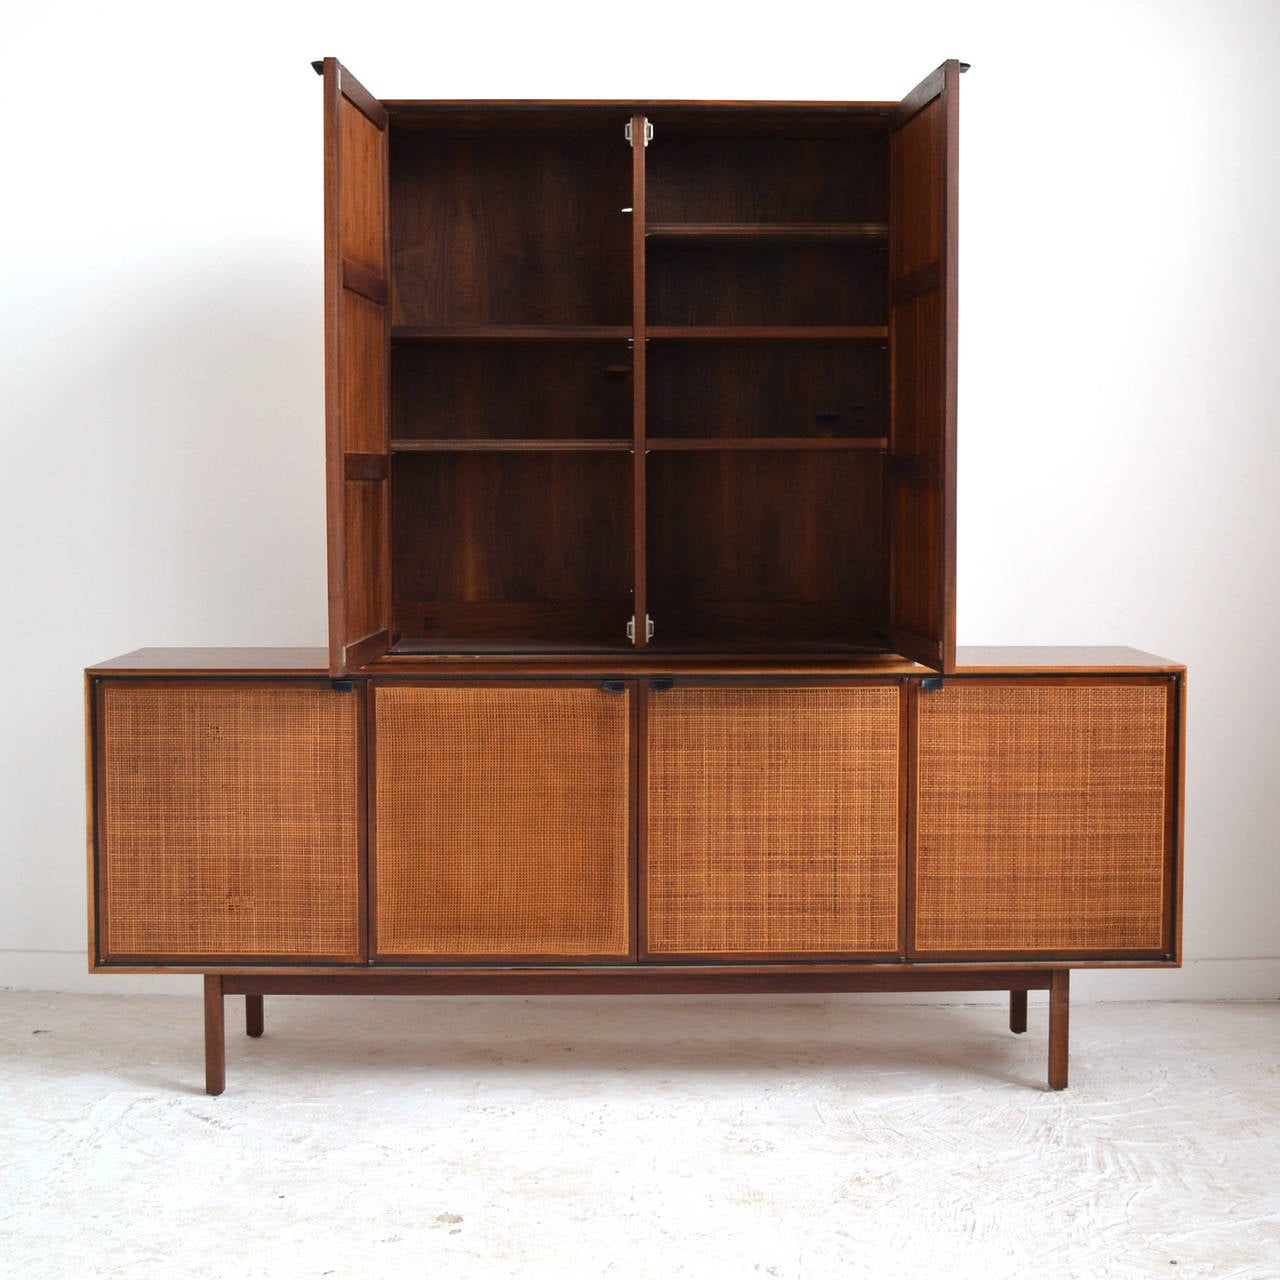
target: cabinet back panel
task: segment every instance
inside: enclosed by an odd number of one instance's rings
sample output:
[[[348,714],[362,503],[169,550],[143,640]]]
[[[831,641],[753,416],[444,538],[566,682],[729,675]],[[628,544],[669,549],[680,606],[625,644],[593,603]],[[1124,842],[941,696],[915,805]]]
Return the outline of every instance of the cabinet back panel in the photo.
[[[376,689],[376,839],[374,867],[377,957],[504,956],[625,956],[630,952],[630,697],[593,687],[484,689],[395,685]]]
[[[270,956],[358,961],[360,957],[360,838],[359,699],[323,688],[262,682],[188,686],[105,680],[100,694],[99,947],[104,959],[221,957],[228,959]]]
[[[631,316],[630,215],[621,211],[631,205],[630,149],[613,126],[596,134],[525,133],[518,136],[488,135],[452,137],[394,132],[391,141],[392,324],[412,325],[529,324],[629,324]]]
[[[860,344],[672,343],[653,343],[647,354],[648,435],[652,437],[885,437],[888,432],[886,352],[880,347]]]
[[[445,452],[424,455],[400,454],[393,458],[392,539],[395,618],[406,638],[433,638],[414,627],[434,625],[439,639],[519,638],[519,626],[528,625],[527,641],[589,642],[602,638],[625,642],[623,631],[629,614],[632,581],[631,456],[626,453]],[[450,632],[457,625],[482,628],[475,632]],[[578,626],[590,628],[590,634],[574,635]]]
[[[656,136],[647,153],[647,215],[654,222],[884,222],[888,207],[888,146],[884,130],[861,130],[844,136],[790,137],[776,133],[733,134],[665,128],[659,112],[654,116]],[[742,129],[750,129],[750,117],[743,117]]]
[[[630,438],[632,434],[632,356],[625,344],[401,343],[392,347],[392,436],[396,439],[509,439]]]
[[[648,460],[648,591],[657,647],[697,639],[734,641],[748,637],[800,642],[824,640],[861,643],[885,621],[885,584],[882,560],[882,458],[874,453],[763,451],[652,453]]]
[[[677,689],[650,695],[647,714],[647,851],[645,863],[645,941],[648,954],[893,953],[898,945],[900,691],[896,686],[832,689]]]
[[[918,697],[915,942],[917,954],[1106,950],[1155,952],[1170,945],[1166,933],[1169,875],[1167,839],[1168,717],[1173,714],[1169,682],[1011,684],[993,680],[959,680]]]
[[[724,246],[695,243],[653,242],[648,245],[648,323],[655,325],[780,325],[857,326],[886,324],[888,315],[887,252],[878,247],[795,246],[743,243]]]

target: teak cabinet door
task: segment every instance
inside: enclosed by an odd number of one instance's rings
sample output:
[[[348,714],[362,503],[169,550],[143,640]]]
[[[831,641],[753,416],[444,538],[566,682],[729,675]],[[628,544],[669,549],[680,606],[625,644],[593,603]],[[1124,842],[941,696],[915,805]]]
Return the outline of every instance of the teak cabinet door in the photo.
[[[389,252],[387,115],[381,106],[335,58],[324,59],[325,151],[326,450],[330,653],[330,673],[341,675],[357,669],[389,649],[391,624],[390,519],[390,448],[388,419],[389,299]]]
[[[360,699],[312,682],[234,681],[190,683],[115,679],[99,681],[95,697],[96,957],[102,963],[183,963],[270,960],[357,962],[362,959]]]
[[[899,949],[899,912],[902,686],[889,682],[835,687],[680,687],[647,695],[644,784],[646,843],[643,864],[644,952],[650,958],[893,956]]]
[[[1175,881],[1177,716],[1176,680],[1163,677],[1080,680],[956,679],[941,690],[918,693],[914,871],[914,955],[922,959],[1018,955],[1163,957],[1172,954]]]
[[[902,101],[894,113],[890,143],[889,273],[890,277],[890,425],[887,530],[889,541],[889,640],[897,651],[925,665],[950,673],[955,664],[956,422],[958,239],[958,105],[960,62],[947,61]]]
[[[387,684],[375,686],[375,795],[373,877],[375,959],[383,960],[628,958],[631,954],[631,732],[634,685],[614,691],[597,682],[551,686]]]

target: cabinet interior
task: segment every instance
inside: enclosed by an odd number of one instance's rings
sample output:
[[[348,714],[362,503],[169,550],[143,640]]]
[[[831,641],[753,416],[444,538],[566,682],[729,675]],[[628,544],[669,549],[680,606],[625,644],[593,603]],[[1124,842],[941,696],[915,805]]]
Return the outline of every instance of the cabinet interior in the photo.
[[[889,331],[890,103],[810,109],[523,107],[396,103],[388,108],[390,600],[393,653],[718,650],[858,652],[889,649]],[[631,148],[624,129],[650,123],[653,143]],[[627,634],[637,612],[652,618],[652,636]]]

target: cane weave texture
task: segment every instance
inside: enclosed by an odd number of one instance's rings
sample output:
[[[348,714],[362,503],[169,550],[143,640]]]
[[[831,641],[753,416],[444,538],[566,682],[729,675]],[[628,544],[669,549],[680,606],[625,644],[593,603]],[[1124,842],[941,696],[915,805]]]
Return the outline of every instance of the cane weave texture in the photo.
[[[596,687],[460,689],[385,685],[376,692],[376,922],[378,954],[400,956],[624,956],[629,954],[630,697]]]
[[[1159,949],[1162,944],[1166,896],[1166,688],[1158,685],[1035,685],[959,680],[919,697],[917,838],[916,843],[916,950],[923,952]]]
[[[360,960],[357,698],[314,687],[265,683],[211,686],[141,685],[122,680],[103,683],[101,709],[103,776],[99,835],[105,926],[101,940],[105,956],[218,957],[288,956]]]
[[[680,689],[652,695],[648,712],[647,950],[653,954],[894,952],[897,947],[899,746],[900,696],[897,686],[844,688]]]

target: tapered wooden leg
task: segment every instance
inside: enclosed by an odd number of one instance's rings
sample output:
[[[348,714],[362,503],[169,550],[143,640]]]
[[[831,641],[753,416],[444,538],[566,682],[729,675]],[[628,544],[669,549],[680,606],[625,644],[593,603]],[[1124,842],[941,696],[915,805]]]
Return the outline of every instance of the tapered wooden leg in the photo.
[[[1010,991],[1009,1022],[1010,1031],[1016,1034],[1026,1033],[1027,1027],[1027,992],[1023,990]]]
[[[1053,970],[1051,977],[1049,1017],[1049,1062],[1048,1081],[1050,1089],[1059,1090],[1067,1088],[1068,1078],[1069,1011],[1069,970]]]
[[[215,1096],[221,1094],[225,1087],[225,1036],[223,982],[221,976],[205,974],[204,981],[205,1065],[206,1075],[206,1093]]]
[[[264,1034],[264,997],[260,995],[245,995],[246,1034],[250,1037],[258,1038]]]

